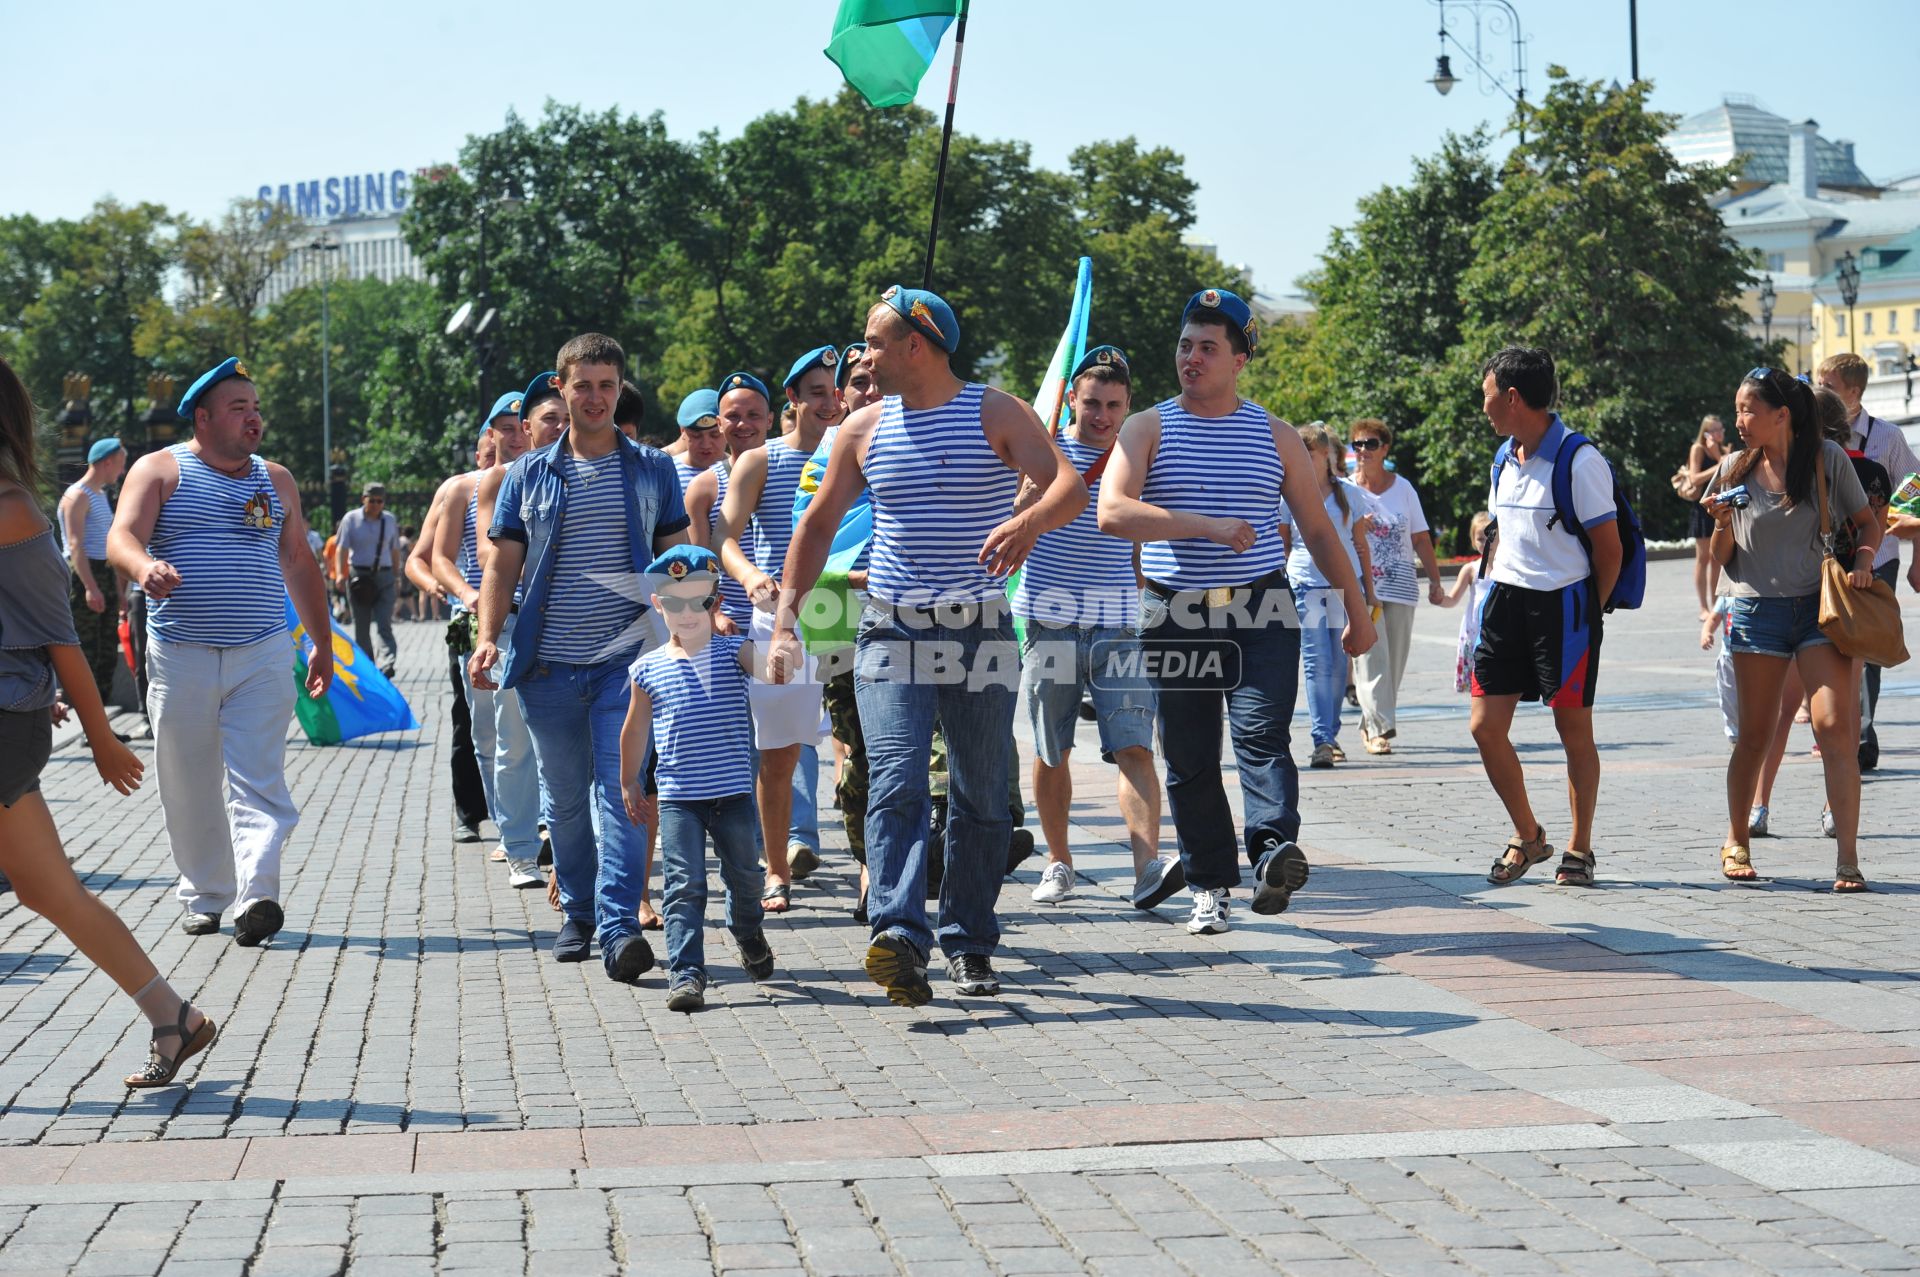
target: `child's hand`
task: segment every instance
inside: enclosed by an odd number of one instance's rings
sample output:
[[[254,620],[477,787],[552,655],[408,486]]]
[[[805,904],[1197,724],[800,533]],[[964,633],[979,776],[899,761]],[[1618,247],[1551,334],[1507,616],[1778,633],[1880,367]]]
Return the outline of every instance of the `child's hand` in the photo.
[[[144,764],[134,752],[118,740],[108,738],[93,748],[96,769],[103,780],[123,795],[130,794],[139,787],[144,773]]]
[[[1712,617],[1703,625],[1700,637],[1700,646],[1702,650],[1709,650],[1713,647],[1718,617]]]
[[[625,809],[631,823],[637,826],[652,826],[657,815],[656,805],[645,794],[643,785],[637,777],[623,784],[622,792]]]

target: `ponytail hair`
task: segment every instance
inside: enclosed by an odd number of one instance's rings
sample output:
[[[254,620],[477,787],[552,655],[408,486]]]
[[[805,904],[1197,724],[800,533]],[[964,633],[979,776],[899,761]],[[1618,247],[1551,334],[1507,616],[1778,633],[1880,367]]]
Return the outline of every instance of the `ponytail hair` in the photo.
[[[1335,436],[1323,423],[1315,422],[1299,429],[1299,434],[1310,453],[1316,448],[1320,450],[1323,466],[1331,482],[1332,493],[1344,519],[1350,517],[1352,512],[1349,501],[1342,487],[1342,477],[1336,468],[1334,460]]]
[[[1791,506],[1812,499],[1818,455],[1824,442],[1817,405],[1810,385],[1775,368],[1755,368],[1743,380],[1742,385],[1754,389],[1766,403],[1775,408],[1786,408],[1790,414],[1790,439],[1786,476],[1786,497]]]

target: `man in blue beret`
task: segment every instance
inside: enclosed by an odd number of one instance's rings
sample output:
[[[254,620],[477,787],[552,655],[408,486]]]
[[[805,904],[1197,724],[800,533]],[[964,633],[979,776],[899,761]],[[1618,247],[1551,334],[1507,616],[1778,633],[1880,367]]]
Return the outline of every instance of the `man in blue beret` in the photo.
[[[1158,701],[1168,800],[1194,905],[1188,931],[1208,935],[1229,929],[1231,889],[1239,885],[1241,848],[1255,869],[1254,912],[1281,913],[1308,877],[1307,860],[1295,842],[1301,826],[1297,771],[1288,744],[1301,664],[1299,615],[1288,583],[1277,509],[1284,498],[1314,562],[1334,586],[1334,607],[1345,606],[1345,652],[1355,657],[1373,646],[1374,632],[1361,584],[1324,507],[1305,447],[1293,427],[1238,394],[1238,376],[1258,344],[1258,323],[1244,300],[1223,287],[1196,292],[1182,313],[1175,355],[1180,395],[1126,419],[1101,488],[1097,518],[1101,532],[1141,543],[1143,651]],[[1236,831],[1221,772],[1221,721],[1224,703],[1244,797],[1244,841]]]
[[[529,449],[531,437],[522,413],[527,393],[515,389],[498,397],[481,433],[494,443],[494,463],[449,478],[434,497],[439,531],[432,552],[434,574],[454,613],[452,631],[460,640],[450,645],[450,660],[457,665],[461,690],[469,705],[472,748],[486,803],[501,836],[492,856],[506,864],[510,885],[520,889],[546,886],[546,878],[539,871],[539,783],[530,734],[517,698],[471,686],[465,676],[465,660],[472,650],[481,582],[480,491],[483,483],[500,476]]]
[[[1087,504],[1087,489],[1026,403],[955,375],[950,362],[960,343],[960,326],[949,305],[934,293],[895,286],[884,293],[866,319],[867,360],[885,400],[855,413],[842,424],[823,483],[794,531],[782,574],[770,654],[776,679],[803,666],[795,619],[801,598],[816,582],[841,519],[864,489],[871,489],[874,525],[866,611],[855,653],[855,686],[870,766],[866,842],[871,881],[868,973],[898,1005],[924,1005],[933,995],[925,973],[933,940],[925,909],[931,803],[926,769],[936,716],[948,739],[951,798],[938,936],[956,992],[980,996],[999,989],[990,959],[999,939],[996,904],[1012,828],[1007,798],[1018,657],[1004,600],[1006,575],[1023,564],[1040,534],[1070,522]],[[1022,474],[1040,490],[1037,500],[1017,515],[1011,505]]]
[[[716,389],[717,409],[727,454],[688,485],[685,498],[695,542],[717,550],[719,516],[735,466],[747,453],[764,446],[774,423],[769,390],[759,378],[741,370],[724,377]],[[721,609],[743,633],[750,628],[754,607],[741,583],[724,571],[721,580]],[[751,524],[737,532],[743,554],[753,556]]]
[[[778,579],[793,526],[795,497],[803,470],[826,429],[840,419],[841,400],[833,379],[840,357],[834,345],[822,345],[795,359],[782,386],[794,416],[794,430],[745,454],[734,464],[716,533],[716,548],[727,573],[744,589],[753,606],[748,633],[762,645],[771,637]],[[793,879],[806,877],[819,865],[817,809],[812,809],[817,787],[821,714],[820,685],[811,669],[783,685],[760,684],[752,689],[754,721],[762,761],[756,784],[769,871],[763,901],[770,912],[786,912]],[[750,523],[754,537],[751,556],[742,549],[740,534]]]
[[[515,690],[535,743],[539,774],[550,804],[549,825],[564,921],[552,950],[557,961],[585,961],[597,935],[607,976],[631,984],[655,964],[637,915],[647,874],[648,824],[630,822],[623,805],[618,742],[627,711],[627,668],[658,639],[646,602],[644,571],[658,554],[687,540],[688,521],[672,465],[662,453],[627,440],[612,423],[627,356],[611,337],[589,332],[566,342],[556,359],[556,386],[565,402],[569,425],[556,443],[529,453],[507,469],[494,503],[480,597],[480,623],[468,674],[476,688]]]
[[[1099,492],[1121,425],[1130,411],[1132,381],[1129,360],[1116,346],[1100,345],[1088,351],[1071,371],[1067,400],[1073,416],[1059,444],[1089,490],[1089,504],[1073,522],[1038,539],[1011,604],[1027,625],[1021,688],[1022,711],[1032,735],[1034,800],[1049,858],[1031,898],[1037,903],[1056,904],[1072,896],[1075,880],[1069,837],[1069,813],[1073,795],[1070,759],[1083,695],[1091,698],[1102,757],[1118,768],[1118,808],[1127,827],[1135,869],[1134,906],[1150,910],[1185,886],[1180,861],[1159,856],[1160,788],[1152,757],[1156,696],[1141,667],[1136,552],[1133,543],[1101,533],[1096,523]]]
[[[179,405],[179,416],[193,425],[193,439],[143,456],[130,470],[108,542],[108,561],[147,593],[149,601],[149,700],[160,794],[186,916],[181,928],[194,936],[216,932],[221,912],[234,908],[234,942],[249,947],[263,943],[285,924],[280,898],[280,854],[299,817],[285,781],[284,756],[295,691],[288,677],[286,602],[289,598],[311,643],[305,687],[311,698],[325,696],[333,677],[332,638],[325,583],[308,543],[296,484],[287,470],[256,455],[265,430],[255,387],[241,361],[229,358],[194,382]]]
[[[64,492],[57,507],[63,552],[71,567],[70,600],[75,627],[104,705],[111,702],[114,668],[120,657],[118,625],[125,611],[123,584],[107,563],[107,538],[114,512],[106,491],[121,479],[127,468],[127,453],[117,438],[103,438],[90,444],[85,473]]]
[[[676,413],[679,438],[668,452],[673,460],[684,498],[695,479],[726,455],[726,442],[718,415],[718,396],[712,389],[699,389],[683,398]]]

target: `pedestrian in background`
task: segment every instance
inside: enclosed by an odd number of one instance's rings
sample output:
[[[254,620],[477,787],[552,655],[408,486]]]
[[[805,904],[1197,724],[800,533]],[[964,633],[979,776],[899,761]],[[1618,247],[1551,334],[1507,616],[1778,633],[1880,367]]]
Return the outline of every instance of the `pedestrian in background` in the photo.
[[[1409,481],[1386,468],[1395,437],[1391,427],[1379,419],[1361,419],[1350,428],[1350,446],[1357,461],[1353,482],[1372,498],[1367,531],[1373,594],[1380,610],[1376,645],[1354,661],[1354,681],[1360,706],[1363,743],[1371,755],[1391,754],[1391,741],[1397,734],[1397,700],[1411,650],[1415,609],[1420,592],[1415,560],[1426,573],[1428,602],[1440,604],[1444,593],[1432,537],[1417,491]]]
[[[356,644],[375,659],[380,671],[391,679],[397,658],[397,645],[392,625],[396,596],[396,582],[406,558],[400,547],[400,532],[396,517],[385,509],[386,493],[385,485],[372,481],[364,486],[362,506],[345,513],[338,528],[333,568],[336,585],[346,594],[352,613]],[[378,649],[372,639],[377,633]]]
[[[1347,618],[1334,599],[1333,587],[1302,538],[1290,508],[1282,504],[1282,533],[1287,545],[1286,570],[1300,618],[1301,649],[1313,745],[1309,765],[1315,769],[1329,769],[1346,757],[1338,742],[1342,696],[1346,680],[1347,657],[1340,644]],[[1377,607],[1369,535],[1373,507],[1366,492],[1339,474],[1339,442],[1325,426],[1316,424],[1300,429],[1321,501],[1361,588],[1369,612]]]
[[[1676,479],[1676,492],[1690,503],[1689,534],[1694,544],[1694,585],[1702,621],[1708,620],[1713,610],[1719,567],[1711,561],[1708,548],[1714,520],[1698,502],[1721,460],[1727,455],[1723,422],[1719,416],[1710,414],[1703,418],[1695,440],[1690,446],[1687,459]]]

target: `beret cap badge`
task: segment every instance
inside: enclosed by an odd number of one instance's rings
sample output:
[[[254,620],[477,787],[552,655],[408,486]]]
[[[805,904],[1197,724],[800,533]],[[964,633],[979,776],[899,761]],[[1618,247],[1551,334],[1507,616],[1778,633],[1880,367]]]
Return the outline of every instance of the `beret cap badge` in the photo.
[[[829,368],[835,366],[839,361],[839,356],[832,348],[828,348],[820,355],[820,363],[824,366]]]
[[[1209,307],[1215,307],[1219,306],[1221,298],[1218,290],[1209,288],[1203,291],[1200,298],[1201,305]]]
[[[667,564],[666,572],[669,577],[675,580],[683,579],[688,575],[689,569],[688,565],[683,559],[675,559]]]
[[[944,341],[946,336],[935,319],[931,310],[924,301],[917,299],[911,304],[910,311],[911,317],[924,325]]]
[[[900,290],[898,285],[888,286],[881,296],[882,301],[890,301],[897,296]]]

